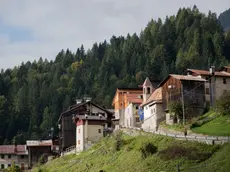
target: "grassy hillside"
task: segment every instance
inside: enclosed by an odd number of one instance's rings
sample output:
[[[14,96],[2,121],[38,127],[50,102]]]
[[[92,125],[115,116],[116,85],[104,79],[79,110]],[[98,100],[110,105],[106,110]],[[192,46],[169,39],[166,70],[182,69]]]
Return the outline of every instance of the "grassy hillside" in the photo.
[[[196,127],[192,129],[194,132],[199,133],[215,136],[230,136],[230,118],[227,116],[220,116],[216,118],[198,127]]]
[[[230,136],[230,119],[229,115],[218,115],[214,110],[213,112],[212,110],[207,113],[203,115],[196,121],[191,125],[191,128],[193,132],[198,133],[215,136]]]
[[[215,171],[216,168],[221,169],[217,171],[227,171],[229,168],[230,157],[225,154],[230,151],[230,145],[228,144],[221,147],[202,144],[200,143],[191,142],[175,140],[173,138],[151,135],[144,135],[135,137],[131,137],[123,134],[118,134],[114,136],[102,139],[99,143],[89,150],[77,155],[70,155],[56,159],[43,166],[40,166],[32,171],[48,172],[79,171],[77,172],[89,171],[96,172],[102,170],[108,172],[115,172],[119,171],[124,172],[131,172],[135,171],[142,172],[147,172],[152,171],[156,172],[161,171],[177,171],[178,165],[179,165],[180,170],[187,171],[199,171],[202,165],[202,171],[209,171],[207,172]],[[215,163],[215,167],[211,167],[213,163]],[[208,163],[208,166],[203,164]]]

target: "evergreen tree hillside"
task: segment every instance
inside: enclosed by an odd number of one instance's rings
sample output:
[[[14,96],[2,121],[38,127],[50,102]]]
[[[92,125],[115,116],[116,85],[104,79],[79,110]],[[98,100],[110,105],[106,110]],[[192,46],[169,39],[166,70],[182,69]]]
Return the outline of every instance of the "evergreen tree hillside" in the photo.
[[[175,16],[167,16],[164,22],[160,19],[150,21],[140,34],[129,34],[126,36],[112,36],[110,40],[95,44],[86,52],[83,45],[74,52],[68,49],[60,51],[56,56],[55,60],[51,61],[41,58],[37,61],[24,63],[12,69],[2,70],[0,74],[0,144],[5,144],[14,142],[18,143],[24,143],[26,139],[43,139],[48,137],[50,128],[54,127],[57,132],[57,120],[61,112],[67,109],[69,105],[74,104],[76,97],[80,97],[86,94],[91,95],[94,102],[111,109],[111,102],[117,87],[136,87],[143,82],[147,75],[153,80],[162,80],[170,73],[184,73],[186,68],[208,69],[211,64],[217,67],[228,64],[230,59],[230,33],[224,35],[223,29],[215,13],[210,12],[206,15],[202,13],[195,6],[192,8],[181,8]]]

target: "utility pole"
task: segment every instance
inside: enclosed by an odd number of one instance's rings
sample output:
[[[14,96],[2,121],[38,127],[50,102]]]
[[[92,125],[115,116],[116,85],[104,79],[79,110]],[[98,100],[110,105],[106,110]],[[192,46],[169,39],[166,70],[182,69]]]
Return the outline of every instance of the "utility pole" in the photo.
[[[209,83],[210,87],[210,104],[213,108],[215,105],[215,66],[211,66],[209,72],[211,75]]]
[[[185,113],[184,100],[183,86],[182,80],[181,83],[181,88],[182,102],[182,106],[183,120],[183,125],[185,125]]]

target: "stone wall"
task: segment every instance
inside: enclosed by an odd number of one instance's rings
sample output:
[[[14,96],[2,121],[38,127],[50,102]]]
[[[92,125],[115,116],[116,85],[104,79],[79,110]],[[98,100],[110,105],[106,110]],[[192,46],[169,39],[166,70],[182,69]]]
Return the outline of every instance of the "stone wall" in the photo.
[[[171,137],[172,137],[179,140],[195,141],[207,144],[214,145],[214,144],[218,145],[226,143],[230,143],[230,138],[229,136],[223,137],[225,136],[209,136],[191,135],[187,135],[187,136],[180,134],[176,134],[168,133],[163,131],[159,131],[159,130],[155,132],[150,130],[143,130],[140,128],[133,128],[131,129],[123,128],[122,131],[127,134],[133,136],[143,135],[143,132],[140,131],[143,131],[147,133],[150,133],[160,135]]]

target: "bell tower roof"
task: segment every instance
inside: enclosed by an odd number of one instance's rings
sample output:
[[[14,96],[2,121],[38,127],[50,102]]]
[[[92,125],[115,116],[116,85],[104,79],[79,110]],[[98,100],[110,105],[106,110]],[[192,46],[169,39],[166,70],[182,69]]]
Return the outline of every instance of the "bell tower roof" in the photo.
[[[144,82],[142,86],[143,87],[152,87],[152,83],[150,81],[148,77],[147,77]]]

